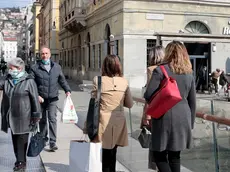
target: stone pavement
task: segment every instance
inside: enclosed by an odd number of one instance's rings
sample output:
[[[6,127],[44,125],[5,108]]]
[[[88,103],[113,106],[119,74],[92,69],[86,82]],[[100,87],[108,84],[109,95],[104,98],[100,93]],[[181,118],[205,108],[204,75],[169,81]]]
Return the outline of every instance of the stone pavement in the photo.
[[[12,172],[13,170],[14,164],[16,160],[14,154],[12,142],[10,131],[7,134],[1,131],[0,132],[0,168],[0,172]],[[39,156],[38,157],[32,158],[27,158],[27,168],[26,172],[45,172],[45,170],[41,160]]]
[[[129,146],[123,148],[119,147],[118,149],[117,160],[124,166],[132,172],[154,172],[153,170],[149,170],[147,167],[148,161],[148,149],[142,149],[139,143],[136,139],[137,135],[138,135],[140,130],[137,129],[139,125],[140,119],[141,109],[134,109],[134,112],[139,112],[140,110],[140,113],[136,114],[132,112],[132,123],[136,125],[133,126],[134,130],[132,134],[132,138],[130,134],[129,141]],[[90,92],[80,90],[77,84],[69,80],[70,81],[68,81],[72,90],[72,95],[71,95],[73,102],[74,102],[77,113],[78,113],[79,121],[77,125],[81,128],[83,128],[83,125],[86,118],[88,106],[88,104],[90,97]],[[63,101],[62,101],[65,97],[64,92],[60,90],[60,100],[58,106],[60,111],[62,110],[63,106]],[[126,109],[127,124],[129,129],[129,133],[131,134],[130,128],[129,111],[130,110]],[[191,172],[191,171],[183,167],[182,168],[182,172]],[[134,90],[133,92],[137,94],[138,96],[138,92]]]
[[[73,124],[63,124],[61,121],[61,114],[59,110],[58,112],[58,116],[57,120],[58,124],[57,139],[57,144],[59,148],[58,151],[54,152],[49,152],[48,146],[41,154],[41,158],[44,164],[44,166],[46,170],[46,172],[68,172],[69,170],[69,155],[70,141],[73,140],[79,140],[83,137],[83,133],[81,129],[77,126]],[[65,96],[64,92],[60,90],[60,98],[58,106],[61,107],[58,109],[62,109]],[[122,172],[129,172],[128,170],[119,163],[117,163],[117,171]],[[72,98],[73,96],[74,98],[75,92],[72,86],[73,92]],[[82,155],[76,154],[76,156],[80,156]]]
[[[11,134],[10,129],[7,134],[3,132],[0,130],[0,168],[0,172],[12,172],[13,170],[14,164],[16,160],[15,157],[13,149]],[[40,156],[33,158],[27,158],[27,167],[26,172],[45,172],[45,169],[42,162],[40,158]],[[0,104],[1,102],[2,97],[2,92],[0,92]],[[1,125],[1,115],[0,117],[0,127]]]

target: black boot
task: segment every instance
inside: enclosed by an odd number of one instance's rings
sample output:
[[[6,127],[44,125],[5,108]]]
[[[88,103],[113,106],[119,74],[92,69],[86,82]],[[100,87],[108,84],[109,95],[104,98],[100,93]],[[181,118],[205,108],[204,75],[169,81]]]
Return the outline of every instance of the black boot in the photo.
[[[16,162],[15,165],[14,169],[13,167],[14,172],[25,172],[26,168],[26,163],[24,162]]]

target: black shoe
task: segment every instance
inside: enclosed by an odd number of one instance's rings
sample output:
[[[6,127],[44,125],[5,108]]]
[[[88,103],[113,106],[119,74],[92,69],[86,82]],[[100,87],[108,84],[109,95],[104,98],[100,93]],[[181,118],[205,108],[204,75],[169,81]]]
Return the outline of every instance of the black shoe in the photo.
[[[54,151],[58,150],[58,148],[56,144],[57,143],[50,143],[50,151]]]
[[[14,172],[24,172],[26,168],[26,163],[24,162],[16,162],[15,165],[14,169],[13,167]]]

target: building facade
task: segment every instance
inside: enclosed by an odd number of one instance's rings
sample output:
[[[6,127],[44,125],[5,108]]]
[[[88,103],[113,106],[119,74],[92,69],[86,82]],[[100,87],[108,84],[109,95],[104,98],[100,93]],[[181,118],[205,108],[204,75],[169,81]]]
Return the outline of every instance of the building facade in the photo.
[[[182,1],[172,0],[162,0],[154,1],[144,0],[140,1],[132,0],[97,0],[96,5],[92,3],[86,3],[82,0],[61,0],[60,7],[60,42],[61,46],[60,51],[61,63],[64,69],[66,75],[75,80],[80,80],[84,79],[91,80],[94,76],[99,74],[101,69],[101,64],[105,56],[113,51],[113,53],[119,55],[122,63],[124,76],[128,79],[131,87],[140,88],[145,85],[146,79],[146,70],[148,63],[148,55],[149,51],[156,43],[156,38],[155,33],[160,32],[169,33],[177,35],[180,34],[215,35],[219,38],[193,38],[166,37],[162,38],[161,44],[165,46],[172,40],[180,40],[186,45],[196,74],[202,66],[208,66],[210,72],[218,68],[225,70],[230,73],[230,63],[229,54],[230,48],[229,39],[225,39],[230,35],[230,21],[229,17],[230,11],[230,2],[226,0],[186,0]],[[109,45],[113,45],[112,50]]]
[[[13,58],[16,58],[17,56],[17,38],[15,37],[4,37],[4,44],[3,49],[4,53],[3,58],[4,56],[4,61],[8,62],[9,61]]]
[[[4,51],[3,52],[4,45],[4,41],[3,36],[1,31],[0,34],[0,58],[3,59]]]
[[[40,12],[41,6],[41,4],[37,1],[33,3],[32,10],[33,15],[32,19],[32,23],[29,28],[30,34],[30,49],[29,56],[30,60],[29,60],[31,64],[35,63],[37,61],[35,60],[39,58],[40,51],[39,53],[39,39],[40,41],[39,34],[39,19],[37,17]]]
[[[60,19],[59,12],[59,0],[40,0],[39,3],[41,4],[41,8],[40,13],[37,17],[39,19],[40,23],[39,31],[40,43],[40,47],[45,45],[46,46],[50,47],[51,52],[51,56],[54,60],[58,62],[59,60],[59,34],[58,36],[59,28],[59,17]]]

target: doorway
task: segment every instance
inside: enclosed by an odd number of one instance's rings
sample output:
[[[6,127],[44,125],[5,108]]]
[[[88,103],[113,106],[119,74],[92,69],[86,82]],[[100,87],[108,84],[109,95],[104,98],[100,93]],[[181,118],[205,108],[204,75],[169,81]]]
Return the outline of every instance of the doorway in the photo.
[[[205,66],[207,67],[206,76],[206,87],[208,86],[209,78],[209,73],[211,73],[211,43],[184,43],[185,47],[186,46],[188,53],[189,54],[192,65],[194,77],[197,85],[199,77],[199,73],[203,68]]]

